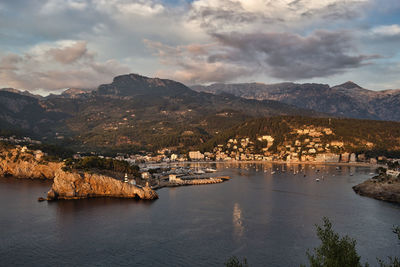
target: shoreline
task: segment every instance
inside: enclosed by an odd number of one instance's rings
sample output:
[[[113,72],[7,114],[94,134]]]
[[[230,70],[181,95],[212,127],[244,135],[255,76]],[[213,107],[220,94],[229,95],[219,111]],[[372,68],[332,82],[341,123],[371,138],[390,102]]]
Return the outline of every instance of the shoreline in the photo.
[[[380,175],[378,175],[352,187],[353,191],[358,195],[375,199],[388,202],[400,204],[400,181],[396,178],[390,178]]]
[[[238,164],[236,163],[243,164],[275,164],[298,165],[320,165],[341,166],[367,167],[376,168],[382,166],[386,166],[382,164],[375,164],[360,162],[350,162],[352,163],[346,162],[297,162],[275,161],[254,161],[256,160],[250,161],[238,161],[195,161],[173,162],[150,163],[141,163],[147,165],[164,165],[168,166],[172,165],[193,164]]]

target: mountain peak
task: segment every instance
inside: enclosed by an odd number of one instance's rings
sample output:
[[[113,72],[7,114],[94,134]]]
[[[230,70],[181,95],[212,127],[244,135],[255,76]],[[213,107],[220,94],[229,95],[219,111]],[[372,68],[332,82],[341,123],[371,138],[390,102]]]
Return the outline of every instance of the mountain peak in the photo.
[[[351,81],[348,81],[344,83],[333,87],[339,87],[349,89],[353,89],[355,88],[362,89],[362,87],[355,83]]]
[[[22,91],[17,89],[11,88],[1,88],[0,91],[3,92],[7,92],[20,95],[32,97],[37,99],[41,99],[42,97],[43,96],[33,94],[28,91]]]
[[[95,94],[103,95],[124,96],[147,95],[160,96],[177,94],[186,92],[191,91],[190,89],[181,83],[172,80],[156,78],[152,78],[131,73],[132,74],[127,74],[118,76],[114,78],[112,84],[104,84],[99,86]]]

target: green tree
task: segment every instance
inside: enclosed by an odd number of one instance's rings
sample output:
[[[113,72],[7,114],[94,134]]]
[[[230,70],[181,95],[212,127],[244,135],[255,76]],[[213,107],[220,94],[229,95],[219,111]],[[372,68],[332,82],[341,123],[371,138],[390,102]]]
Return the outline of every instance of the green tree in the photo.
[[[307,256],[311,267],[361,267],[362,265],[360,262],[360,257],[357,253],[355,246],[356,246],[356,241],[347,236],[340,237],[339,234],[335,233],[332,229],[332,225],[328,218],[324,217],[323,220],[323,226],[316,225],[317,235],[322,243],[318,248],[314,248],[314,254],[311,254],[310,251],[307,251]]]
[[[247,259],[245,258],[243,258],[243,261],[240,261],[237,257],[233,256],[229,258],[228,261],[225,262],[225,266],[228,267],[248,267]]]

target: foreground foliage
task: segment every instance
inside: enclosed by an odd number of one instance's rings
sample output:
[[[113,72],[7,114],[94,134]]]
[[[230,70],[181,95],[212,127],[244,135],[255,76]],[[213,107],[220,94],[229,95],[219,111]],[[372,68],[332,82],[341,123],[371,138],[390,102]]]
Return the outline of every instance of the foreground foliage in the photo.
[[[361,267],[360,258],[356,250],[356,241],[347,236],[341,237],[336,233],[332,229],[332,225],[328,218],[324,217],[323,220],[323,226],[317,225],[317,235],[322,243],[318,248],[314,248],[314,255],[309,251],[307,252],[307,256],[311,267],[337,267],[348,266]]]
[[[307,250],[307,259],[308,257],[310,267],[356,267],[369,266],[369,264],[362,265],[360,259],[361,258],[356,251],[356,240],[353,239],[346,235],[341,237],[338,233],[334,232],[332,228],[332,224],[328,218],[324,217],[322,226],[316,224],[317,235],[321,242],[320,246],[313,249],[314,254]],[[400,267],[400,259],[397,257],[389,257],[387,262],[381,259],[377,259],[378,266],[383,267]],[[241,263],[237,257],[233,256],[225,264],[226,267],[248,267],[247,259],[245,257]],[[400,226],[396,226],[393,229],[400,243]],[[305,267],[307,265],[300,265],[301,267]]]

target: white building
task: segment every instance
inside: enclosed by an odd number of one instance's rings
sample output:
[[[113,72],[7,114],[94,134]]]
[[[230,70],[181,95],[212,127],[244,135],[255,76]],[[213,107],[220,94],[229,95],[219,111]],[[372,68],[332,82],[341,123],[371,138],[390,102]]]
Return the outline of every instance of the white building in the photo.
[[[354,162],[352,163],[356,162],[356,154],[355,153],[351,153],[350,155],[349,162]]]
[[[169,182],[182,182],[183,180],[179,178],[176,178],[178,177],[174,174],[170,174],[169,177]]]
[[[142,172],[141,175],[142,179],[147,179],[151,178],[151,174],[148,172]]]
[[[199,151],[190,151],[189,154],[189,158],[192,160],[200,160],[204,159],[204,155]]]

